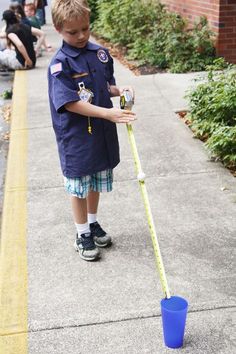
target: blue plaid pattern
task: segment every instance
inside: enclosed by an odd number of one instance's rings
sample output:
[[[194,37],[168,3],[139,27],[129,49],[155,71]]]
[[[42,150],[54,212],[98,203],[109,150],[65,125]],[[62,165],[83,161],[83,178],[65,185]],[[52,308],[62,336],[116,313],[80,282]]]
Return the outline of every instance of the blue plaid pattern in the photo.
[[[86,198],[88,195],[89,191],[104,192],[108,192],[112,191],[113,175],[113,171],[112,169],[108,169],[91,175],[75,178],[70,178],[64,177],[64,183],[66,191],[71,194],[79,198]]]

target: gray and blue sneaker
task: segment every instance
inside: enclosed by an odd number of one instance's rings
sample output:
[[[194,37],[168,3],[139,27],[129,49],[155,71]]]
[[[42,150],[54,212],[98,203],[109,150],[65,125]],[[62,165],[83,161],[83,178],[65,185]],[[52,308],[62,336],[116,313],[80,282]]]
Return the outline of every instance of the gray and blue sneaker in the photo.
[[[79,252],[79,256],[84,260],[89,261],[97,260],[98,259],[100,254],[99,251],[94,242],[93,237],[91,234],[92,233],[84,233],[86,234],[81,234],[80,238],[77,233],[76,238],[74,245],[75,250],[78,252]]]
[[[90,228],[91,234],[93,238],[94,242],[97,247],[104,247],[109,246],[112,242],[111,237],[103,230],[98,222],[93,222],[95,223],[90,223]]]

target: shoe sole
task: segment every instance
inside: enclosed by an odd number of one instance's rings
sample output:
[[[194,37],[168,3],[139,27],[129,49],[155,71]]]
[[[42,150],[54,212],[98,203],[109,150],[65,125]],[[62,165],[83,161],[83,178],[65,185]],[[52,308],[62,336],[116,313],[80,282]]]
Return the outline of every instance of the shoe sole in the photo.
[[[92,258],[90,258],[84,257],[80,252],[79,254],[80,258],[86,261],[95,261],[99,259],[101,257],[99,255]],[[77,252],[79,252],[78,250]]]
[[[95,245],[100,248],[104,248],[110,246],[111,246],[112,242],[112,241],[107,242],[109,243],[104,244],[100,244],[95,241],[94,240]]]

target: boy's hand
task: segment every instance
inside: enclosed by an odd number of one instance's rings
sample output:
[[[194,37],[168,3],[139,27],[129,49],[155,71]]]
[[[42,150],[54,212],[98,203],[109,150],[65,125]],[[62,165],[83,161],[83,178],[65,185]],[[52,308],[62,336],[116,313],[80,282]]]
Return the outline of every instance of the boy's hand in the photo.
[[[115,123],[128,123],[133,121],[137,119],[135,113],[131,111],[118,109],[119,108],[112,108],[108,109],[108,114],[107,119]]]

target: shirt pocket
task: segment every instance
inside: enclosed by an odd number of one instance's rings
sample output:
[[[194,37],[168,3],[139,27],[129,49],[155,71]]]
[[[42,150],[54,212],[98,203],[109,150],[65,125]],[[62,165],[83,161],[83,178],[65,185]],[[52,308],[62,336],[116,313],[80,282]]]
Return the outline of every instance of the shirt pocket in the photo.
[[[111,85],[115,85],[115,80],[113,74],[113,68],[110,63],[111,62],[109,62],[105,64],[103,69],[105,80]]]
[[[104,76],[106,81],[109,82],[112,76],[109,66],[110,65],[105,64],[103,70]]]
[[[89,72],[84,70],[85,71],[82,71],[72,74],[72,77],[75,83],[79,93],[80,89],[80,85],[84,85],[85,89],[88,89],[93,92],[93,84],[92,80],[91,75]]]

